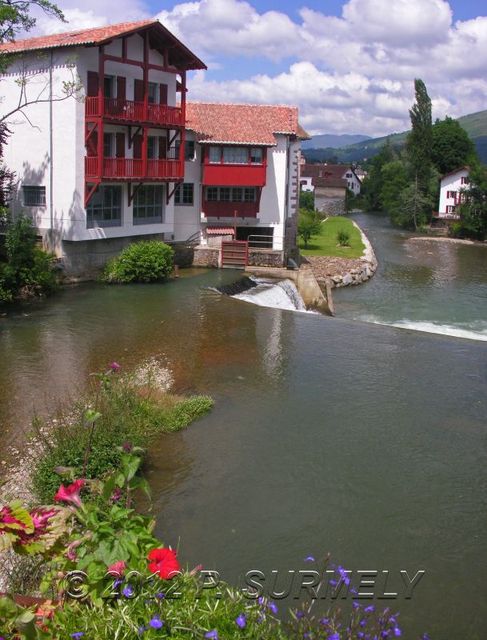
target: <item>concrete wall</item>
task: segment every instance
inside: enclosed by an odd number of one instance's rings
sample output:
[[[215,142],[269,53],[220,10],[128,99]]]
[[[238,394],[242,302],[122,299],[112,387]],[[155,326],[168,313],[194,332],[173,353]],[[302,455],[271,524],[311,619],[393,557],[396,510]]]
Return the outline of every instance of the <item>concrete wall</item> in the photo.
[[[194,184],[194,196],[193,205],[174,205],[174,231],[175,239],[183,242],[201,230],[202,189],[201,181],[202,177],[201,158],[202,150],[200,145],[196,143],[194,159],[185,162],[185,175],[184,182]],[[189,141],[195,141],[195,133],[187,131],[186,138]]]

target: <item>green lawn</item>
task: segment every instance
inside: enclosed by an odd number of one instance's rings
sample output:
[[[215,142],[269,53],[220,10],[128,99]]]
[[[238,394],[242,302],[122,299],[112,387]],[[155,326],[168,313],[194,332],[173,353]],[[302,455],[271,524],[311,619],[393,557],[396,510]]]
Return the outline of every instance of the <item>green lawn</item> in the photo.
[[[308,249],[304,249],[304,242],[300,240],[300,250],[303,255],[314,256],[324,256],[354,258],[358,258],[362,256],[365,248],[359,232],[350,219],[339,216],[331,217],[322,222],[320,235],[313,236],[308,243]],[[346,247],[338,246],[337,236],[338,230],[346,230],[350,235],[350,247]]]

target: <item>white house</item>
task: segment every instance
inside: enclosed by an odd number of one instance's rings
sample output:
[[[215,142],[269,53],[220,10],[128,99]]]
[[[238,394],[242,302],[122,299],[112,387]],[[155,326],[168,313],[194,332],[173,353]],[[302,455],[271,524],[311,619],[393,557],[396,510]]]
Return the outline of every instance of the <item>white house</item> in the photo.
[[[460,217],[457,208],[462,201],[463,197],[463,191],[469,186],[469,167],[463,166],[441,177],[439,205],[438,211],[434,215],[435,218],[450,220],[458,220]]]
[[[189,70],[206,69],[205,65],[158,21],[149,20],[34,38],[0,45],[0,54],[16,54],[1,81],[3,114],[9,113],[18,103],[22,84],[27,98],[42,98],[9,118],[11,133],[4,160],[18,177],[17,194],[12,206],[13,213],[30,212],[46,246],[62,258],[67,272],[82,272],[101,266],[108,258],[136,239],[155,237],[169,241],[199,237],[204,244],[218,227],[232,227],[232,237],[243,242],[258,234],[267,235],[265,246],[279,251],[294,241],[299,180],[298,152],[301,138],[307,134],[299,127],[296,108],[236,105],[187,104],[186,74]],[[65,83],[78,83],[76,95],[64,99]]]

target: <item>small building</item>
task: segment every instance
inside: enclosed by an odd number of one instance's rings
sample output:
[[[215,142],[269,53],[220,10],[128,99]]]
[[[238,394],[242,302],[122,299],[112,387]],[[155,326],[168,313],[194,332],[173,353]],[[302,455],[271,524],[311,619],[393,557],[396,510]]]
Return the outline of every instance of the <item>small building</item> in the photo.
[[[347,189],[356,195],[359,195],[361,187],[361,182],[353,167],[347,165],[329,164],[313,164],[305,163],[301,169],[301,183],[306,180],[307,183],[304,190],[310,190],[308,181],[310,180],[315,196],[315,206],[317,210],[332,215],[336,215],[342,213],[345,208],[345,201]]]
[[[438,211],[433,214],[433,218],[447,220],[457,220],[461,218],[458,212],[458,206],[462,203],[464,196],[463,191],[468,188],[470,168],[466,165],[442,176],[440,184],[440,194]]]

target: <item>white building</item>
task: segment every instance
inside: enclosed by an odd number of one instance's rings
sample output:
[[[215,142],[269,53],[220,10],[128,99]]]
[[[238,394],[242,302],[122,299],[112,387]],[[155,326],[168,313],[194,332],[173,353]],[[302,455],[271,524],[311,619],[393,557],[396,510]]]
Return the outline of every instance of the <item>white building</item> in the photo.
[[[456,220],[460,218],[457,207],[463,201],[463,191],[469,186],[469,167],[465,166],[457,169],[441,177],[439,205],[438,212],[434,213],[434,218]]]
[[[34,38],[0,45],[0,53],[16,55],[1,81],[3,114],[11,112],[18,103],[22,83],[28,100],[40,94],[41,99],[8,119],[12,133],[5,151],[5,163],[16,172],[18,183],[17,195],[11,207],[15,216],[22,211],[30,213],[46,245],[62,258],[67,272],[83,272],[98,267],[133,240],[155,237],[168,241],[188,239],[202,231],[202,241],[206,243],[212,227],[232,224],[237,239],[245,239],[245,228],[271,236],[272,248],[281,248],[297,206],[299,170],[296,159],[300,135],[296,109],[281,107],[247,107],[243,105],[189,105],[186,101],[186,72],[207,67],[158,21],[149,20]],[[62,100],[65,83],[79,82],[77,94]],[[228,136],[223,134],[222,123],[231,122]],[[247,133],[253,129],[259,135],[254,139]],[[186,122],[188,118],[188,141],[186,145]],[[212,122],[215,112],[219,122]]]

